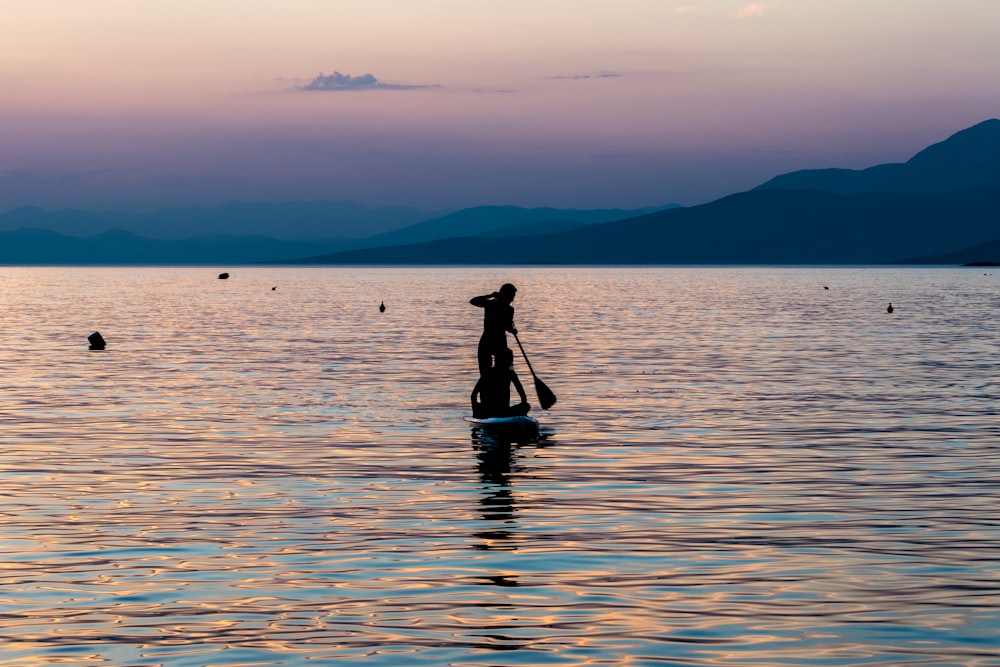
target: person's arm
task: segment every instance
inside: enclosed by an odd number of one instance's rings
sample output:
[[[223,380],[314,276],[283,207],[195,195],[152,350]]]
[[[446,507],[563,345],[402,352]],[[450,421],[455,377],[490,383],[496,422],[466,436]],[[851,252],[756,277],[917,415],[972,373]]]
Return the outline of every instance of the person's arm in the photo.
[[[520,399],[520,403],[527,403],[528,401],[526,394],[522,385],[516,373],[511,371],[511,382],[515,389]]]
[[[479,404],[479,400],[478,400],[482,390],[483,379],[484,378],[480,377],[472,391],[470,398],[473,408],[474,408]]]
[[[505,327],[504,326],[505,330],[515,335],[517,334],[517,329],[515,328],[513,319],[514,317],[514,309],[509,306],[505,314],[509,317]]]
[[[470,299],[470,304],[479,307],[485,307],[495,300],[497,293],[495,292],[488,295],[477,296]]]

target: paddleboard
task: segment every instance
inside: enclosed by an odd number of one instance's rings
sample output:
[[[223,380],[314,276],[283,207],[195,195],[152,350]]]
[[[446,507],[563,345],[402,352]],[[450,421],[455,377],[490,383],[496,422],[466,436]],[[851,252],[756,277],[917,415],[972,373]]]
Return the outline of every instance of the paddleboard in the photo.
[[[539,425],[539,421],[529,416],[513,416],[503,417],[481,418],[466,416],[464,420],[476,426],[483,427],[509,428],[526,429],[538,429]]]

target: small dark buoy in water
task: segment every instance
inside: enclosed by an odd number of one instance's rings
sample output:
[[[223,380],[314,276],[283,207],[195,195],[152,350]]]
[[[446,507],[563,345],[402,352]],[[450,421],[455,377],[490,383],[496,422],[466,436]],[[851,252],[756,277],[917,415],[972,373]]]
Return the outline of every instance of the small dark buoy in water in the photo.
[[[894,312],[894,309],[891,302],[890,302],[887,308],[887,313],[891,313],[890,314]]]
[[[830,288],[828,286],[824,285],[824,290],[829,290]]]
[[[275,285],[274,287],[271,288],[272,291],[275,291],[277,289]]]
[[[218,279],[223,280],[228,279],[231,275],[227,272],[223,272],[218,275]]]
[[[384,304],[384,302],[383,300],[380,304],[379,309],[380,312],[385,312],[386,308]]]
[[[104,350],[106,347],[106,342],[100,333],[96,331],[88,336],[88,340],[90,344],[89,350]]]

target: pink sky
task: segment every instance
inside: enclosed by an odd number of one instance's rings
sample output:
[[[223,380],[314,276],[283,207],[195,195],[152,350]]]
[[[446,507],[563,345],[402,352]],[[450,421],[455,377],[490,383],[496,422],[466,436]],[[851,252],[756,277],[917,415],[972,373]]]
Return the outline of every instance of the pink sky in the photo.
[[[778,2],[620,0],[509,0],[501,4],[462,0],[286,0],[174,0],[169,3],[138,3],[131,0],[40,0],[6,7],[0,27],[0,211],[22,205],[137,210],[241,200],[352,199],[367,205],[397,204],[439,209],[486,204],[591,208],[698,203],[757,185],[780,172],[813,167],[859,167],[907,159],[920,149],[976,122],[1000,115],[1000,3],[995,0],[801,0]]]

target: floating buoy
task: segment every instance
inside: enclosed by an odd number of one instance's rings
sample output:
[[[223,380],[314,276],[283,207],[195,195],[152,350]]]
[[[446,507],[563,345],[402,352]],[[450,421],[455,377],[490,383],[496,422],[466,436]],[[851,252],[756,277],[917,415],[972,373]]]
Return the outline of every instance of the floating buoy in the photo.
[[[385,312],[386,308],[383,300],[380,304],[379,309],[380,312]]]
[[[894,312],[894,307],[893,307],[891,302],[890,302],[887,308],[887,313],[891,313],[890,314]]]
[[[218,279],[223,280],[228,279],[231,275],[227,272],[223,272],[218,275]]]
[[[100,332],[95,331],[87,337],[90,344],[89,350],[104,350],[106,347],[106,342]]]

